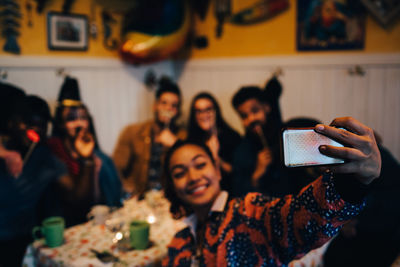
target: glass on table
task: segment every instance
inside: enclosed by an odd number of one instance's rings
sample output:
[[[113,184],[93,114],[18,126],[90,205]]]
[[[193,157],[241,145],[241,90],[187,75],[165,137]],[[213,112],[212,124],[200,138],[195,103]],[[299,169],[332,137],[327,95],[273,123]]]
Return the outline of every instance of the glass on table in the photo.
[[[94,224],[104,224],[109,215],[110,211],[110,207],[109,207],[105,205],[97,205],[93,206],[87,216],[88,219],[93,221]]]
[[[116,243],[123,239],[124,236],[123,233],[122,229],[125,223],[123,219],[118,217],[114,217],[116,218],[110,218],[105,221],[105,225],[108,230],[113,233],[114,233],[113,239],[113,243]]]

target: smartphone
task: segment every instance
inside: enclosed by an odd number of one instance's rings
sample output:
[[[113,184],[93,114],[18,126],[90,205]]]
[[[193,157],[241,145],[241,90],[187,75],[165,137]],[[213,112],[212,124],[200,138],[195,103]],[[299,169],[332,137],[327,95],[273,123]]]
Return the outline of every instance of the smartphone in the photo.
[[[340,147],[343,147],[343,145],[321,134],[314,131],[314,128],[289,128],[283,130],[282,137],[284,163],[286,167],[299,167],[321,165],[339,164],[344,163],[344,160],[330,157],[321,154],[318,148],[322,145],[328,145]]]

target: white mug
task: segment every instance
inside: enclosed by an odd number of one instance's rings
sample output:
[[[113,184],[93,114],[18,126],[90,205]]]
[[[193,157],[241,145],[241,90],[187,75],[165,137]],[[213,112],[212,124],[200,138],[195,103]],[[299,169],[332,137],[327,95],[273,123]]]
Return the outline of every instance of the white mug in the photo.
[[[94,222],[94,224],[104,224],[109,214],[110,210],[110,209],[108,206],[104,205],[96,205],[92,207],[90,212],[87,215],[87,216],[90,221],[91,218]]]

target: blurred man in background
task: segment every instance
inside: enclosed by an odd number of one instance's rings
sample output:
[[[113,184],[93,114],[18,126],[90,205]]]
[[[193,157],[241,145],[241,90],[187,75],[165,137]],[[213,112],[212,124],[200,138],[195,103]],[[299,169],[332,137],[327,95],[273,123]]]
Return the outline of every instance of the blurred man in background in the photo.
[[[144,122],[127,126],[123,131],[120,136],[114,151],[113,156],[115,164],[121,175],[125,191],[130,194],[141,194],[147,190],[152,189],[161,189],[161,179],[163,155],[165,154],[166,149],[172,146],[178,138],[184,138],[186,134],[184,130],[177,125],[176,121],[180,114],[181,100],[181,95],[179,87],[167,78],[162,78],[155,95],[155,101],[153,105],[154,119]]]
[[[47,186],[66,172],[64,165],[56,159],[45,145],[47,126],[50,119],[50,113],[47,103],[42,99],[36,96],[26,96],[22,90],[6,84],[0,84],[0,98],[2,111],[1,122],[0,167],[0,267],[21,266],[23,256],[27,246],[32,240],[32,228],[39,224],[38,211],[38,204]]]

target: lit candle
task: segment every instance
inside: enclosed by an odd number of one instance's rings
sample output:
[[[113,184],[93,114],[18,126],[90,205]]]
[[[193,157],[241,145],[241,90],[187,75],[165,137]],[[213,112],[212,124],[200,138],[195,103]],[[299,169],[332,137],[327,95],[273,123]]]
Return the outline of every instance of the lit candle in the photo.
[[[147,222],[151,224],[155,223],[156,219],[156,217],[152,214],[150,214],[147,218]]]

